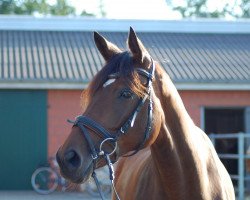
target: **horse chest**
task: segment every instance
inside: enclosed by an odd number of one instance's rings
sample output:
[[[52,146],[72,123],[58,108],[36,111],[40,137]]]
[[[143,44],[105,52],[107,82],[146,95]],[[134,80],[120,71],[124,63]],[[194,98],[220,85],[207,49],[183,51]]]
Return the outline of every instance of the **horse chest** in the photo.
[[[141,174],[139,177],[137,173],[137,176],[130,176],[125,178],[125,175],[120,177],[117,181],[120,181],[120,183],[115,185],[119,186],[118,187],[117,189],[121,199],[126,200],[150,200],[155,199],[159,200],[163,199],[165,200],[167,199],[163,188],[155,181],[153,176],[149,177],[145,175]],[[128,181],[124,181],[124,182],[120,179],[128,179],[126,178],[131,179]]]
[[[149,159],[145,156],[144,159],[137,160],[133,162],[130,162],[130,159],[125,159],[118,163],[116,170],[116,175],[115,184],[118,192],[122,200],[150,200],[154,199],[161,200],[167,200],[167,198],[163,188],[157,175],[152,164]],[[115,197],[112,198],[115,199]]]

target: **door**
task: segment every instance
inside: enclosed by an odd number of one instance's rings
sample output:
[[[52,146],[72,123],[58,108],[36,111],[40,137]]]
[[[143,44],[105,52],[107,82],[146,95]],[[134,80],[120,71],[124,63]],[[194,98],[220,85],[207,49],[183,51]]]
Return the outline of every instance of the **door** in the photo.
[[[206,108],[205,111],[205,131],[207,134],[214,133],[234,133],[245,132],[244,121],[245,123],[244,116],[244,109],[242,108],[228,108],[222,109],[210,108]]]
[[[18,90],[2,90],[0,93],[0,163],[0,190],[22,190],[31,189],[30,179],[33,172],[38,165],[43,162],[46,162],[47,156],[47,113],[46,108],[47,95],[46,91],[36,91],[30,90],[26,91]]]
[[[208,134],[213,133],[217,133],[221,134],[226,133],[234,133],[245,132],[245,119],[244,108],[224,108],[220,109],[216,108],[206,108],[205,111],[205,132]],[[237,139],[217,139],[216,142],[215,146],[217,153],[232,154],[237,154],[238,152],[238,144]],[[230,174],[235,175],[239,174],[238,173],[238,163],[237,159],[222,159],[222,161],[224,165]],[[236,184],[234,180],[234,184]]]

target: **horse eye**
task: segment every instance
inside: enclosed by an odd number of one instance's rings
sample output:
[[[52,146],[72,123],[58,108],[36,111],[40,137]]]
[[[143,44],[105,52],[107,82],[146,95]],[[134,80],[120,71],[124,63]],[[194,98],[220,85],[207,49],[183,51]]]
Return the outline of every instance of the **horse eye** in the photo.
[[[132,98],[133,94],[130,90],[123,90],[122,92],[121,90],[120,97],[125,98],[127,99]]]

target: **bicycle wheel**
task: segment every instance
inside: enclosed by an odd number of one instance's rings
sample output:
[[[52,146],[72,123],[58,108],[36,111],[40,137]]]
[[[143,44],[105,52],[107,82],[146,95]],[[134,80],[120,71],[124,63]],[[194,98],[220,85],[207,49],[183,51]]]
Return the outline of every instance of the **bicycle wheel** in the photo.
[[[33,188],[37,193],[42,194],[48,194],[54,192],[58,185],[58,176],[54,170],[53,170],[49,167],[42,167],[37,169],[36,169],[32,175],[31,179],[31,183]]]
[[[101,187],[102,192],[106,197],[111,194],[111,184],[109,178],[109,173],[107,168],[102,168],[97,170],[96,171],[96,175],[100,184],[100,189]],[[86,189],[88,193],[94,197],[98,197],[100,195],[95,182],[92,178],[91,181],[90,179],[86,184]]]

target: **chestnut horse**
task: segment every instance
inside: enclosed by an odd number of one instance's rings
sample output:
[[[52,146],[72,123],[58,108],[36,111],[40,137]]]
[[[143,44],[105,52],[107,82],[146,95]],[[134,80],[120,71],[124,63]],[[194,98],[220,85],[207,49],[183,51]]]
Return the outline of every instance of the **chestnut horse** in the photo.
[[[63,176],[75,183],[80,183],[86,181],[95,169],[106,165],[105,159],[100,152],[107,152],[114,151],[110,158],[113,163],[118,160],[115,173],[115,187],[122,200],[223,200],[235,200],[234,189],[229,175],[220,160],[212,144],[206,134],[196,126],[188,114],[178,93],[170,78],[160,65],[153,60],[146,49],[131,27],[128,38],[129,51],[123,52],[115,45],[107,40],[98,33],[94,33],[95,44],[106,61],[105,66],[97,74],[83,93],[82,98],[84,110],[83,115],[78,117],[67,139],[57,152],[57,159]],[[98,151],[101,142],[103,147]],[[107,137],[109,141],[103,141]],[[117,149],[113,145],[117,143]]]

